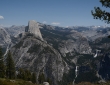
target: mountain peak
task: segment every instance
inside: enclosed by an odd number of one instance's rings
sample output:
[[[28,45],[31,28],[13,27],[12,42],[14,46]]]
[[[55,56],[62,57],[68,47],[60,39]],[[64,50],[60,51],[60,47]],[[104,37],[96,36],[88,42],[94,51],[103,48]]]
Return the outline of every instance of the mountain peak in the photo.
[[[41,33],[39,29],[40,28],[39,23],[34,20],[30,20],[28,23],[28,25],[25,29],[25,33],[26,32],[33,34],[37,37],[41,39],[42,41],[43,39]]]

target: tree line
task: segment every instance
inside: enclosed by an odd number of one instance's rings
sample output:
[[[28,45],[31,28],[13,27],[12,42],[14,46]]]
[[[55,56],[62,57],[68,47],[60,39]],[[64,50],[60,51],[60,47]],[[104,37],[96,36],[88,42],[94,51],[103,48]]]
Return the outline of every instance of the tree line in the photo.
[[[12,59],[12,55],[10,51],[8,51],[7,55],[6,60],[4,60],[3,51],[2,53],[2,49],[0,46],[0,78],[16,79],[20,79],[28,81],[31,81],[33,83],[37,83],[42,84],[44,82],[49,82],[51,85],[52,82],[50,78],[45,78],[44,74],[42,73],[39,74],[38,79],[37,81],[36,77],[36,73],[35,72],[31,72],[31,71],[26,69],[20,68],[16,71],[16,70],[13,58]]]

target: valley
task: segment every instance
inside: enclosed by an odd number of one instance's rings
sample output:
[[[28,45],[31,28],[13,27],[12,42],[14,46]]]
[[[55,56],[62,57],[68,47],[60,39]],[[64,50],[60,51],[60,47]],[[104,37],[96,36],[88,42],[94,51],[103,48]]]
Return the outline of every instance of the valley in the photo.
[[[27,69],[31,71],[36,73],[36,77],[38,80],[38,76],[42,73],[44,74],[46,78],[50,78],[52,82],[52,85],[67,85],[71,83],[77,84],[81,82],[89,82],[93,83],[100,82],[105,82],[109,80],[110,80],[110,52],[110,40],[107,35],[110,35],[110,27],[99,27],[93,28],[96,26],[84,27],[80,27],[82,26],[76,27],[65,27],[53,26],[40,23],[33,20],[32,20],[28,22],[28,26],[15,26],[0,28],[0,45],[3,49],[4,55],[4,60],[6,59],[8,50],[10,50],[12,54],[14,61],[16,69],[21,68]]]

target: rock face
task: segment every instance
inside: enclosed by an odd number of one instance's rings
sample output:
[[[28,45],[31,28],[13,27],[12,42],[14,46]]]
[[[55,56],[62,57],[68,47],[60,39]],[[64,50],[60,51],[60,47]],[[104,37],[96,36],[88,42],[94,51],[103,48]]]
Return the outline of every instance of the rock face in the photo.
[[[28,22],[28,25],[25,30],[25,32],[31,33],[34,34],[34,35],[42,40],[43,40],[41,33],[39,29],[40,28],[39,23],[35,22],[37,21],[31,20]]]
[[[25,29],[25,26],[24,25],[20,26],[12,25],[14,26],[8,27],[3,28],[7,31],[10,36],[17,37],[20,33],[24,33]]]
[[[3,49],[6,49],[4,51],[8,50],[8,48],[9,48],[11,44],[11,40],[10,36],[7,31],[3,28],[0,28],[0,47],[1,45]]]
[[[4,28],[0,28],[0,44],[4,44],[2,45],[7,44],[11,42],[10,36]]]
[[[81,82],[84,81],[97,82],[100,78],[105,80],[109,80],[110,78],[110,72],[109,74],[110,68],[110,39],[104,36],[108,36],[110,33],[110,28],[104,29],[106,28],[99,30],[101,29],[94,30],[83,27],[83,29],[81,28],[73,29],[58,27],[47,25],[40,24],[37,22],[33,20],[31,20],[25,28],[25,32],[23,32],[24,28],[19,30],[20,34],[20,38],[18,39],[12,37],[11,40],[9,34],[12,35],[10,36],[15,36],[19,34],[16,27],[16,33],[14,28],[17,26],[12,26],[9,31],[7,27],[7,29],[8,33],[2,29],[0,31],[0,44],[5,45],[12,40],[16,45],[10,49],[13,55],[15,62],[17,68],[25,68],[35,72],[38,79],[39,74],[42,73],[44,74],[46,78],[50,78],[51,79],[53,84],[56,85],[62,85],[66,85],[74,80],[75,76],[75,69],[78,65],[78,72],[76,80],[75,78],[75,83]],[[100,51],[102,52],[97,54],[98,56],[94,58],[95,53],[96,54],[96,50],[102,50]],[[41,25],[42,29],[39,30],[39,29]],[[13,34],[14,31],[14,35]]]
[[[82,54],[91,54],[92,49],[91,48],[89,45],[89,44],[86,38],[81,35],[81,34],[77,32],[72,30],[68,36],[67,34],[68,40],[63,40],[62,43],[59,43],[59,48],[60,52],[64,55],[62,56],[66,56],[66,53],[70,53],[75,52]]]
[[[51,46],[44,42],[45,41],[40,40],[33,35],[25,35],[25,37],[17,44],[11,49],[12,55],[13,53],[13,58],[15,62],[17,68],[21,68],[28,69],[34,72],[36,72],[37,75],[36,75],[38,79],[38,76],[41,72],[44,73],[45,77],[52,79],[53,83],[53,84],[57,85],[57,81],[61,81],[64,73],[68,73],[69,68],[65,61],[62,58],[59,52],[57,51]]]

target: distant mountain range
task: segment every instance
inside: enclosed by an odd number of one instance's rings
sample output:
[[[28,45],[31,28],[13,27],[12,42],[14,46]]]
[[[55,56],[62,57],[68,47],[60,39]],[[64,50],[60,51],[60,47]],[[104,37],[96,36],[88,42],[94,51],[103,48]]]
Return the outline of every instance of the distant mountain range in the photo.
[[[32,20],[28,22],[28,26],[15,26],[0,28],[0,44],[4,49],[4,51],[5,55],[10,48],[11,51],[15,62],[16,68],[24,68],[29,69],[33,72],[34,71],[38,75],[36,75],[38,79],[39,74],[42,73],[44,74],[46,78],[50,78],[52,80],[52,84],[55,85],[65,85],[71,82],[76,83],[83,82],[81,81],[96,82],[101,82],[105,81],[110,80],[110,52],[110,40],[107,35],[110,35],[110,27],[104,26],[89,26],[83,27],[85,26],[81,26],[65,27],[67,28],[61,27],[48,25],[36,22],[37,21]]]

